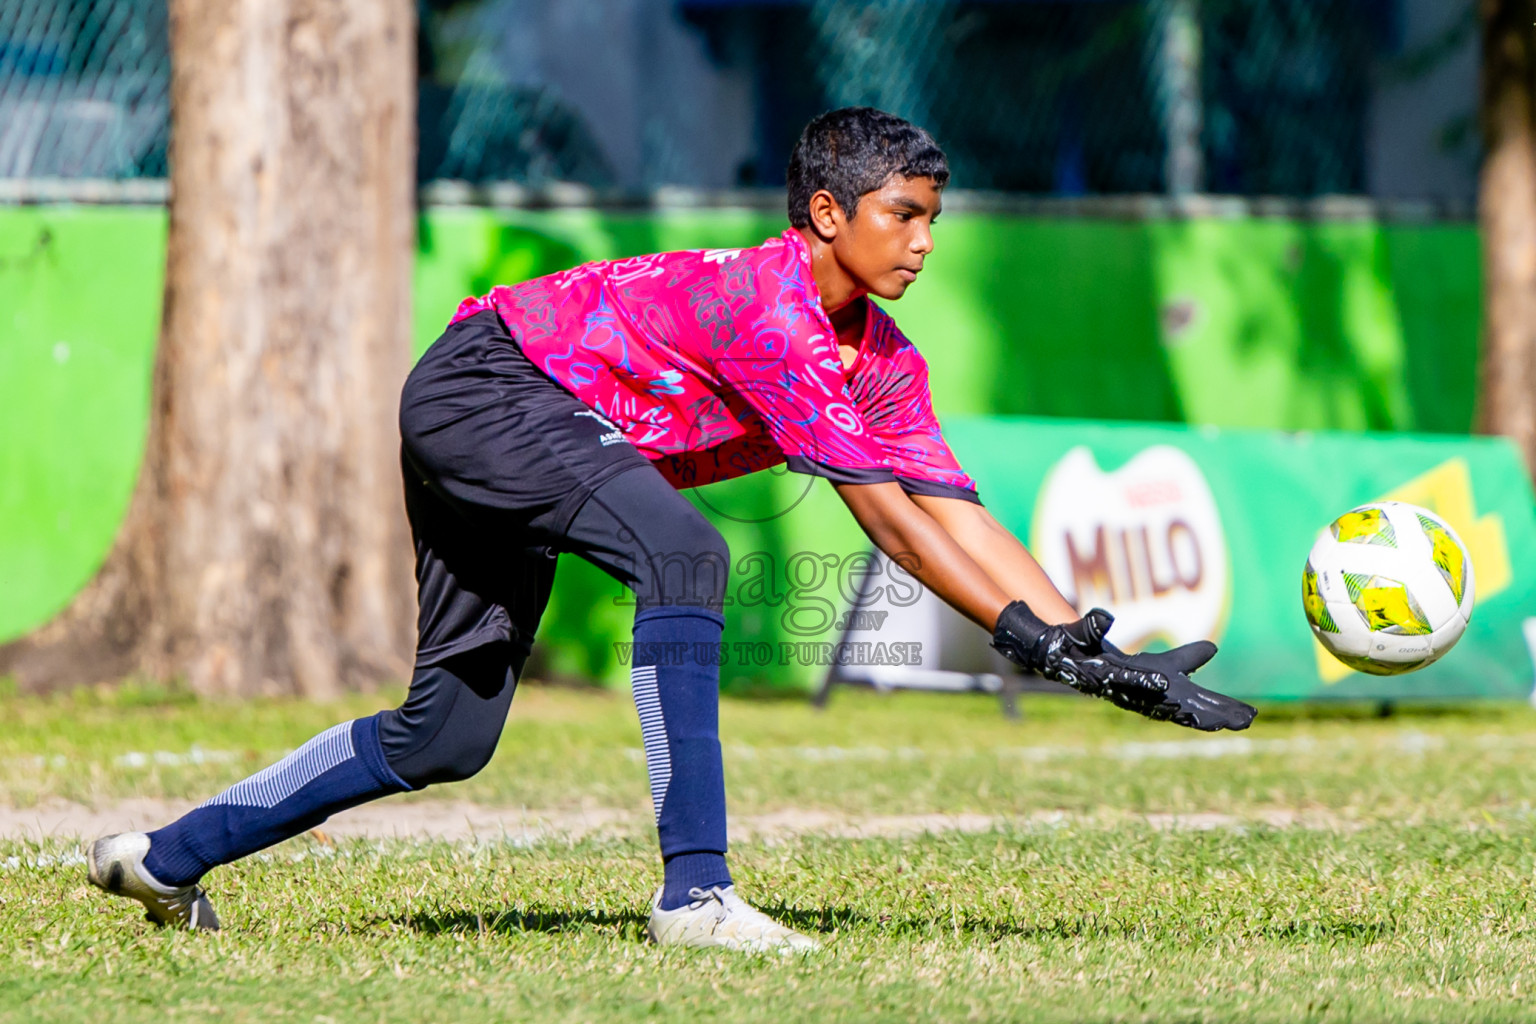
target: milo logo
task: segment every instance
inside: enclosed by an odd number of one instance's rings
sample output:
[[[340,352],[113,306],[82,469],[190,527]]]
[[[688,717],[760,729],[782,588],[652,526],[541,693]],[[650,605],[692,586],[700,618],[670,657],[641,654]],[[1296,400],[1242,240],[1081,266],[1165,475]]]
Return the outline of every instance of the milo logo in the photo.
[[[1146,448],[1114,472],[1102,471],[1088,446],[1074,447],[1048,471],[1039,493],[1032,527],[1032,551],[1052,580],[1080,612],[1102,606],[1117,617],[1111,637],[1120,647],[1134,649],[1155,639],[1174,645],[1220,637],[1230,605],[1231,577],[1227,545],[1217,506],[1200,468],[1185,452],[1170,445]]]

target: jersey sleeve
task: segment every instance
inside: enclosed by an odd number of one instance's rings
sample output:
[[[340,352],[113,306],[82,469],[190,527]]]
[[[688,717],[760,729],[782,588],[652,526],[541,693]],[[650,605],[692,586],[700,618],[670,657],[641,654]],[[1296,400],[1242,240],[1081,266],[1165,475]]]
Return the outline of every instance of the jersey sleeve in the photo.
[[[880,318],[874,330],[878,358],[855,380],[852,392],[866,426],[880,446],[899,483],[907,493],[956,498],[981,504],[974,480],[964,472],[945,439],[932,406],[927,363],[913,344],[901,334],[889,316],[871,304],[872,314]]]
[[[802,275],[770,262],[767,266],[744,268],[759,279],[752,284],[756,299],[738,317],[734,342],[714,359],[715,373],[764,425],[792,471],[825,477],[837,483],[876,483],[896,480],[885,450],[864,419],[847,388],[834,333],[824,316],[816,316]]]

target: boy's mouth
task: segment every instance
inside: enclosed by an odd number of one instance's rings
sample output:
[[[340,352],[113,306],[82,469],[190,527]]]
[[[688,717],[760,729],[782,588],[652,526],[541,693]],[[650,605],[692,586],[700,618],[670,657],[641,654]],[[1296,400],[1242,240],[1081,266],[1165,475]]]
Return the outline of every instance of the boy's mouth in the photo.
[[[901,279],[907,283],[912,283],[916,278],[921,268],[898,267],[896,272]]]

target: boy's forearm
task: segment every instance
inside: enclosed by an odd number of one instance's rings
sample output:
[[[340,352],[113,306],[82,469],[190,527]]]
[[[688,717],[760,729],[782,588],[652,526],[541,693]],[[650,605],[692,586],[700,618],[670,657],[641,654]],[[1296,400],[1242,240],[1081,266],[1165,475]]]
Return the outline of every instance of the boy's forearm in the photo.
[[[973,558],[940,523],[909,498],[897,483],[835,485],[840,496],[873,543],[947,603],[991,633],[1003,608],[1013,599]]]
[[[911,499],[942,527],[976,564],[982,567],[1011,599],[1023,600],[1036,615],[1049,624],[1067,623],[1079,619],[1079,613],[1064,597],[1022,543],[982,506],[958,499],[933,497],[918,495]]]

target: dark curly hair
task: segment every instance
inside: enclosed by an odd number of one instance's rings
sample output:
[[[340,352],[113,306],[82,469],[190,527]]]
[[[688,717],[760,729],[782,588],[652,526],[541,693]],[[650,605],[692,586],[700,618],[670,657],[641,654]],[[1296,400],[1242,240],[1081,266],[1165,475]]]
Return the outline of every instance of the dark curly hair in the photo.
[[[850,107],[833,110],[812,120],[803,131],[792,153],[787,173],[788,213],[792,227],[809,226],[809,200],[817,190],[828,190],[851,220],[855,215],[860,197],[881,187],[892,177],[931,177],[940,188],[947,184],[950,173],[945,155],[928,132],[897,116],[869,107]]]

